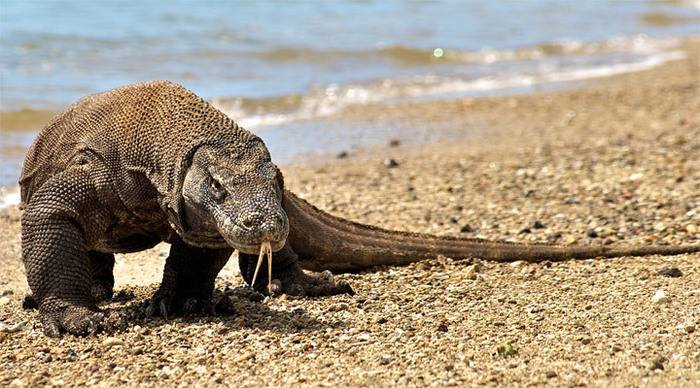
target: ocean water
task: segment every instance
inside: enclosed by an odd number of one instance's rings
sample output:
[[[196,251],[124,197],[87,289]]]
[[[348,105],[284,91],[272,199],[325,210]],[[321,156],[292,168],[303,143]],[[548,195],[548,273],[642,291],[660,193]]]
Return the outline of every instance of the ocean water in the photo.
[[[494,1],[488,0],[429,0],[239,1],[126,1],[108,0],[20,1],[0,0],[0,187],[15,186],[24,153],[46,118],[84,95],[131,83],[165,78],[181,84],[210,101],[248,129],[263,136],[277,162],[286,162],[311,153],[336,153],[342,148],[363,147],[386,139],[363,135],[372,129],[337,126],[320,128],[315,119],[349,105],[376,104],[405,100],[445,98],[528,91],[571,81],[649,68],[683,55],[675,49],[682,37],[700,35],[700,2],[677,0],[587,0],[576,2],[561,0]]]

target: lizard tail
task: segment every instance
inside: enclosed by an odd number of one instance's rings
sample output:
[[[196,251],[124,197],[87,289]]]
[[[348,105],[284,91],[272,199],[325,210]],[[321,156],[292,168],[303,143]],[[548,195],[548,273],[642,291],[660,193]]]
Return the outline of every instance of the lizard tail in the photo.
[[[570,246],[543,244],[525,244],[501,242],[479,239],[442,236],[387,230],[346,220],[329,214],[318,209],[285,189],[283,206],[290,223],[290,232],[288,240],[296,253],[303,268],[311,270],[329,270],[333,272],[354,272],[380,265],[404,265],[442,255],[455,259],[477,258],[501,262],[524,261],[533,262],[610,257],[658,255],[673,255],[700,252],[700,244],[675,246]]]

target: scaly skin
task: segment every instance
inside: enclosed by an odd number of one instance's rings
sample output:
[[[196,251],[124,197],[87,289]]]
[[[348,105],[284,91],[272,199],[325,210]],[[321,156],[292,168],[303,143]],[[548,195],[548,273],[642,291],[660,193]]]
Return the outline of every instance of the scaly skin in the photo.
[[[251,283],[261,245],[269,242],[273,251],[272,293],[315,296],[354,292],[346,281],[335,281],[331,272],[355,271],[378,265],[402,265],[443,254],[455,258],[475,257],[501,261],[536,261],[699,252],[700,245],[671,247],[653,246],[631,247],[581,247],[511,244],[389,231],[352,222],[324,213],[284,189],[283,175],[273,163],[263,142],[200,98],[180,86],[164,81],[132,85],[85,97],[56,116],[40,133],[27,155],[20,180],[22,204],[22,257],[46,335],[58,336],[65,331],[81,336],[103,328],[106,316],[96,305],[113,295],[113,253],[141,251],[164,241],[172,244],[160,287],[150,300],[149,313],[164,315],[214,311],[214,279],[236,248],[239,252],[239,264],[244,280]],[[265,291],[269,280],[266,271],[261,271],[253,287]],[[301,268],[327,271],[306,274]]]

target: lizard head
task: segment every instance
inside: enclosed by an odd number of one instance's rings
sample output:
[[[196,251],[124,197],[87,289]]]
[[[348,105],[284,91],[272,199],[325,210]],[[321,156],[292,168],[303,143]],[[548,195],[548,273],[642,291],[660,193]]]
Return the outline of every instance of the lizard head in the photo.
[[[263,242],[269,242],[273,251],[278,251],[284,246],[289,230],[287,215],[282,208],[282,196],[283,184],[281,172],[272,162],[268,150],[261,141],[250,141],[244,148],[233,150],[213,145],[202,145],[195,152],[185,176],[182,189],[184,218],[189,234],[190,243],[203,242],[196,245],[206,245],[205,241],[223,238],[227,244],[243,253],[257,254]]]

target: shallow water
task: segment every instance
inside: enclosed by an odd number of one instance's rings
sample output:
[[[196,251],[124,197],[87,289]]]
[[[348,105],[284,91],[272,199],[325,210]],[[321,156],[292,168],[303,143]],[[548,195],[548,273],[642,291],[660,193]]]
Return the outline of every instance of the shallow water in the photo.
[[[23,154],[47,113],[41,110],[55,111],[86,95],[129,83],[166,78],[183,85],[212,102],[244,126],[262,135],[277,161],[289,161],[300,155],[337,152],[339,142],[351,142],[348,148],[371,145],[360,129],[337,126],[320,128],[314,119],[351,104],[375,104],[389,101],[470,96],[516,90],[526,92],[545,85],[648,68],[678,56],[673,50],[679,37],[700,34],[697,3],[678,1],[626,1],[602,0],[573,3],[558,0],[516,1],[423,1],[243,2],[191,2],[176,0],[167,2],[77,1],[54,2],[2,2],[0,9],[1,65],[0,188],[16,183]]]

